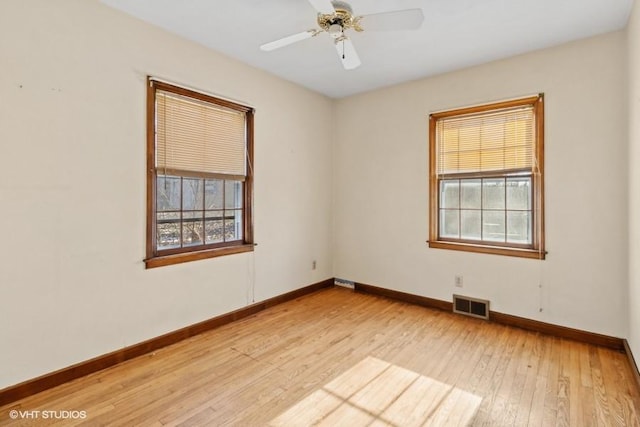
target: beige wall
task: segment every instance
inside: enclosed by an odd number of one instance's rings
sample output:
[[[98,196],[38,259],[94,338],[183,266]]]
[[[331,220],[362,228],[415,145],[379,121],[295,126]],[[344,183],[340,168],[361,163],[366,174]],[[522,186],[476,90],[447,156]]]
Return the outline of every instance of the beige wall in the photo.
[[[331,126],[333,104],[329,99],[242,64],[129,17],[92,0],[4,0],[0,2],[0,219],[0,389],[8,386],[241,307],[333,276],[330,253],[331,204],[331,144],[315,130]],[[149,270],[145,269],[145,78],[149,74],[255,106],[255,234],[258,245],[255,252]],[[310,268],[313,258],[318,262],[316,271]]]
[[[628,195],[629,205],[629,330],[628,340],[637,363],[640,364],[640,225],[638,221],[640,217],[640,160],[640,5],[637,0],[633,8],[627,31],[628,55],[628,77],[629,125],[629,191]]]
[[[343,99],[336,104],[337,136],[334,152],[334,274],[338,277],[449,301],[454,293],[489,299],[492,310],[542,321],[620,337],[626,336],[627,288],[627,181],[625,33],[617,32],[468,69]],[[545,92],[546,126],[545,154],[546,164],[546,234],[548,257],[546,261],[531,260],[428,248],[428,160],[427,119],[429,112],[538,93]],[[464,288],[454,288],[454,277],[463,274]]]

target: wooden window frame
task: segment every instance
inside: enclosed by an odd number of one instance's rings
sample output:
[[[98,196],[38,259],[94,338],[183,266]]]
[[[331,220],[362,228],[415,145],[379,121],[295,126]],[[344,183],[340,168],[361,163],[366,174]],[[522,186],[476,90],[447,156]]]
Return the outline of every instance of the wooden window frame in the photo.
[[[254,251],[253,218],[253,156],[254,134],[254,110],[250,107],[154,79],[150,77],[147,80],[147,198],[146,257],[144,261],[146,268],[152,268],[205,259],[239,253]],[[158,170],[156,166],[156,94],[158,90],[164,91],[238,111],[244,112],[246,120],[246,173],[243,184],[243,237],[240,241],[206,244],[196,246],[162,250],[157,249],[156,189]],[[180,176],[189,177],[188,173]]]
[[[544,218],[544,98],[543,93],[535,96],[438,112],[429,115],[429,235],[428,246],[434,248],[537,259],[543,260],[546,256],[545,245]],[[458,239],[441,238],[439,231],[440,218],[439,211],[439,192],[441,178],[437,174],[437,158],[436,135],[437,123],[439,119],[512,108],[521,106],[532,106],[535,118],[535,135],[534,139],[536,164],[536,173],[531,173],[532,185],[532,245],[524,245],[508,243],[492,244],[485,241],[473,241]],[[497,173],[460,174],[461,178],[471,177],[508,176],[508,171],[501,171]]]

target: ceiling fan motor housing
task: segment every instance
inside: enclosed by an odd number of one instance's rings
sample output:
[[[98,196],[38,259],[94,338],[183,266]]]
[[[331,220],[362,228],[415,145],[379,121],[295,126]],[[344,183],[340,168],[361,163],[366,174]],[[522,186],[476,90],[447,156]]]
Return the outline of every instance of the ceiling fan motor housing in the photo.
[[[358,31],[363,31],[359,24],[359,17],[354,17],[351,6],[347,3],[343,1],[331,1],[335,11],[333,14],[318,14],[317,21],[320,28],[329,33],[332,37],[337,38],[343,34],[344,30],[351,29]]]
[[[344,12],[346,12],[353,15],[353,11],[351,7],[347,2],[338,0],[333,0],[331,2],[333,6],[336,11],[340,10]]]

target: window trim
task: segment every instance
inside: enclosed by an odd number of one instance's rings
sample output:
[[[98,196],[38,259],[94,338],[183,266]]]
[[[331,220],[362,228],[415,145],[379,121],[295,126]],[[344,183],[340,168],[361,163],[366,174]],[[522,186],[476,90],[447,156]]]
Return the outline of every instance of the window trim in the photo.
[[[478,253],[501,255],[543,260],[546,256],[545,245],[544,216],[544,97],[542,93],[534,96],[432,113],[429,116],[429,237],[428,244],[430,248],[446,249]],[[437,174],[436,131],[436,124],[439,119],[455,116],[459,116],[528,105],[533,106],[535,119],[535,146],[538,172],[532,174],[532,205],[533,220],[532,239],[533,243],[530,248],[523,248],[516,244],[512,245],[506,244],[494,245],[472,241],[445,239],[439,238],[439,187],[440,179]]]
[[[145,268],[152,268],[199,260],[239,253],[254,251],[253,216],[253,164],[254,142],[254,112],[253,108],[213,96],[174,85],[148,77],[147,82],[147,98],[146,102],[147,114],[147,145],[146,150],[147,174],[147,184],[146,207],[147,215]],[[220,106],[244,112],[246,116],[246,174],[243,185],[243,240],[238,242],[220,243],[191,247],[178,251],[174,250],[160,251],[156,250],[156,211],[155,207],[156,199],[157,171],[155,163],[156,149],[155,127],[156,117],[155,107],[157,90],[169,92],[207,102],[213,103]]]

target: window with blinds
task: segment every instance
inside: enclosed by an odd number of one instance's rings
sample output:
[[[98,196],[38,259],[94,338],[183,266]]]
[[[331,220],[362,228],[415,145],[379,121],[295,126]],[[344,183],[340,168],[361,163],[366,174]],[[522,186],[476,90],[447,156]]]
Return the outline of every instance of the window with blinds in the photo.
[[[251,216],[253,129],[253,110],[249,107],[149,78],[148,103],[148,183],[147,268],[252,250],[252,221]]]
[[[430,114],[430,247],[453,249],[544,259],[543,206],[543,99],[540,95],[521,99]]]

